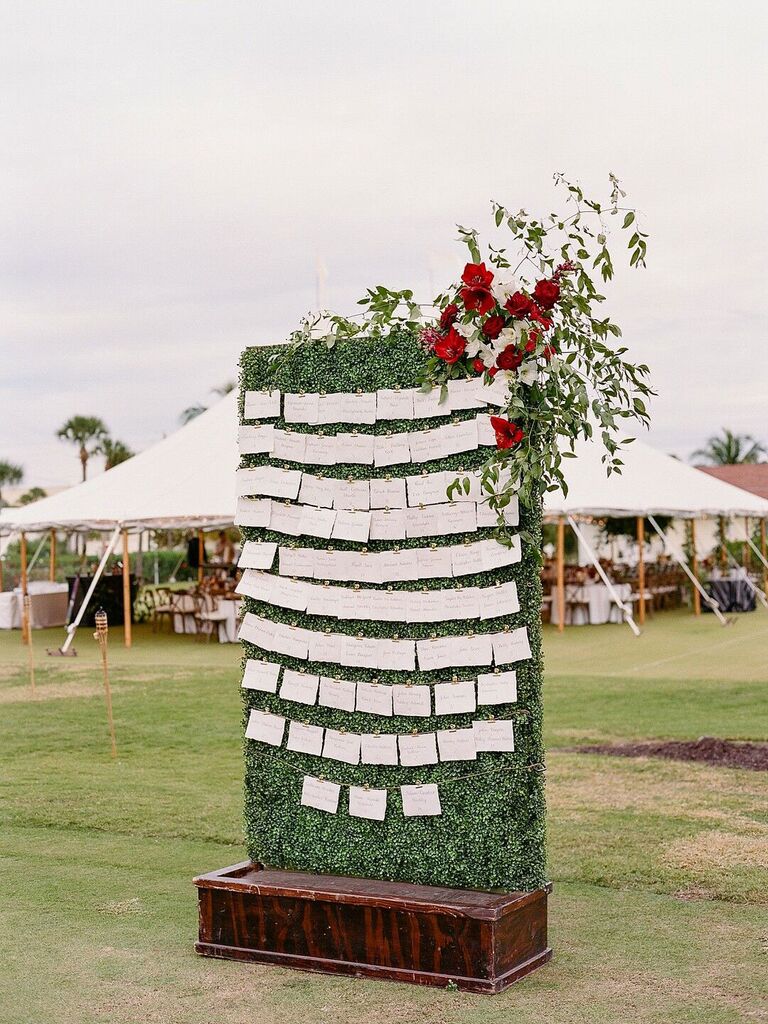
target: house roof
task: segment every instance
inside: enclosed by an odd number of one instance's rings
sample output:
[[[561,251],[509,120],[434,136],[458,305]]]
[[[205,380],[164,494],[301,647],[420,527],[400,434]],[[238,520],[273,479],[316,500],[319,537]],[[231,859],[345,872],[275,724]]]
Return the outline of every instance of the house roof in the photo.
[[[717,466],[708,466],[696,467],[703,472],[768,500],[768,463],[760,463],[756,464],[744,464]]]

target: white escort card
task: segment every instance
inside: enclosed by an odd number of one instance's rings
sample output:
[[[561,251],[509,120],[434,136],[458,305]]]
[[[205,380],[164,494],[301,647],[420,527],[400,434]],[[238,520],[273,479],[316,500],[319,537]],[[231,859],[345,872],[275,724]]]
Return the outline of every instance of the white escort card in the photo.
[[[335,396],[338,401],[338,422],[372,424],[376,422],[377,414],[377,392],[358,392],[356,393],[342,393]]]
[[[436,733],[440,759],[443,762],[453,761],[476,760],[476,751],[474,729],[471,727],[446,730],[440,730]]]
[[[333,485],[335,481],[308,473],[303,473],[298,499],[302,504],[330,508],[333,502]]]
[[[368,542],[371,524],[371,513],[366,511],[355,511],[340,509],[336,515],[331,535],[332,539],[348,540],[363,543]]]
[[[477,524],[479,528],[490,527],[495,527],[498,523],[499,517],[499,513],[490,507],[487,500],[480,502],[477,506]],[[519,505],[517,496],[513,495],[508,504],[502,509],[504,521],[507,525],[519,525]]]
[[[288,502],[273,501],[270,528],[277,532],[296,537],[301,534],[302,520],[302,506]]]
[[[401,478],[393,479],[385,478],[370,479],[370,509],[395,509],[407,507],[406,490],[406,480]]]
[[[242,681],[242,687],[272,693],[277,693],[277,686],[281,664],[253,659],[247,659]]]
[[[304,458],[305,464],[324,466],[331,466],[336,464],[336,439],[332,436],[325,436],[321,434],[308,434],[306,438],[306,444]]]
[[[494,661],[496,665],[501,665],[529,659],[532,656],[526,627],[521,627],[508,632],[493,634],[493,643]]]
[[[238,640],[243,640],[267,650],[273,650],[272,643],[274,632],[272,623],[251,613],[246,613],[241,624],[238,634]]]
[[[371,519],[369,540],[401,540],[406,538],[407,510],[402,508],[388,508],[384,509],[376,509],[371,512]]]
[[[514,723],[508,719],[500,721],[474,721],[472,726],[474,732],[476,751],[514,752]]]
[[[334,485],[334,507],[338,509],[359,510],[368,511],[370,506],[369,482],[365,480],[335,480]]]
[[[238,498],[234,525],[239,526],[268,528],[270,524],[272,502],[270,498],[260,499],[253,499],[245,497]]]
[[[408,433],[398,433],[396,434],[376,435],[374,439],[374,446],[373,461],[375,466],[384,467],[411,462],[411,450]]]
[[[288,422],[310,424],[316,424],[318,419],[319,399],[319,394],[315,393],[298,394],[290,393],[285,393],[283,401],[283,418]]]
[[[410,767],[438,763],[438,758],[435,733],[425,733],[423,734],[407,734],[398,736],[398,742],[401,765]]]
[[[278,562],[280,574],[287,576],[299,576],[312,578],[314,571],[315,550],[311,548],[292,547],[280,546]]]
[[[481,665],[490,665],[492,661],[492,644],[490,635],[474,635],[476,636],[448,637],[416,641],[419,669],[426,670]]]
[[[371,789],[367,787],[350,786],[349,795],[349,814],[352,816],[366,818],[381,821],[385,820],[387,805],[387,789]]]
[[[319,701],[320,705],[350,712],[355,711],[356,697],[356,682],[323,676],[320,678]]]
[[[337,812],[340,794],[340,785],[328,781],[306,776],[303,781],[301,797],[301,804],[334,814]]]
[[[397,389],[379,389],[376,393],[377,419],[382,420],[412,420],[414,416],[414,389]]]
[[[477,675],[477,705],[495,705],[509,703],[515,703],[517,699],[517,682],[515,670],[502,672],[497,671],[493,673]]]
[[[404,816],[433,816],[441,814],[441,809],[438,786],[434,784],[401,786],[401,793],[403,808]]]
[[[238,567],[244,569],[270,569],[274,561],[275,554],[277,550],[277,544],[271,542],[245,541],[238,562]]]
[[[441,402],[441,396],[442,388],[434,387],[428,391],[414,390],[413,398],[414,419],[419,419],[450,415],[451,410],[448,401]]]
[[[309,705],[315,705],[317,698],[319,681],[319,676],[295,671],[285,668],[283,674],[283,678],[280,690],[281,699],[288,700]]]
[[[345,433],[340,432],[336,437],[336,462],[342,464],[349,464],[372,465],[374,461],[374,436],[369,434]]]
[[[434,688],[435,696],[435,715],[441,715],[458,714],[475,711],[476,707],[475,688],[475,681],[457,681],[445,683],[436,684]]]
[[[301,534],[329,540],[334,530],[337,514],[332,508],[325,508],[302,505],[299,527]]]
[[[354,765],[360,764],[360,753],[361,739],[359,735],[332,729],[326,729],[322,753],[323,758],[333,759]]]
[[[395,684],[391,687],[394,715],[429,717],[432,713],[431,704],[431,687],[424,685]]]
[[[266,743],[277,747],[282,744],[286,721],[284,717],[258,710],[251,710],[245,734],[247,738]]]
[[[238,446],[241,454],[267,454],[273,452],[274,442],[274,425],[243,425],[238,428]]]
[[[415,506],[445,503],[447,499],[447,486],[456,478],[456,474],[443,471],[430,474],[424,473],[420,475],[406,477],[408,500],[409,506]]]
[[[393,734],[380,734],[362,734],[361,739],[361,759],[363,764],[398,765],[398,753],[397,736]]]
[[[238,496],[260,495],[288,499],[295,499],[298,493],[302,474],[300,470],[283,469],[273,466],[263,466],[255,468],[239,469],[236,472]]]
[[[278,417],[281,415],[281,393],[278,389],[269,391],[246,391],[244,398],[244,419],[258,419]]]
[[[416,552],[416,576],[410,579],[435,579],[450,578],[452,574],[452,561],[451,548],[446,546],[436,546],[429,548],[409,549]]]
[[[286,744],[286,748],[293,751],[320,756],[322,751],[324,731],[322,727],[292,721],[289,723],[288,738]]]
[[[390,686],[374,682],[357,682],[356,708],[357,711],[389,717],[393,715],[393,705],[392,690]]]
[[[280,429],[274,429],[273,458],[301,463],[305,462],[305,455],[308,435]]]
[[[482,408],[484,404],[479,395],[482,388],[482,377],[463,380],[451,380],[447,381],[448,401],[452,412],[469,409]]]
[[[281,623],[272,622],[273,631],[271,642],[271,649],[276,652],[303,660],[307,660],[309,639],[311,631],[295,626],[287,626]]]
[[[480,611],[480,618],[484,620],[517,613],[520,609],[516,583],[511,581],[482,589],[482,601]]]

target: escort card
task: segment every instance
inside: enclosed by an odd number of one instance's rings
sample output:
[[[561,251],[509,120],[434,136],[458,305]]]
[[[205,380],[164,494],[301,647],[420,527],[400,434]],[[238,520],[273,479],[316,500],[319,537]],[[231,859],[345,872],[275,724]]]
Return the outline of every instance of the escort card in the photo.
[[[270,592],[267,599],[270,603],[296,611],[306,611],[307,600],[305,583],[281,576],[270,576]]]
[[[337,588],[338,592],[337,607],[338,618],[356,620],[374,618],[369,613],[368,608],[364,607],[364,602],[368,600],[369,592],[350,588]]]
[[[251,710],[246,730],[246,737],[275,746],[280,746],[283,740],[286,718],[259,710]]]
[[[409,441],[411,460],[414,464],[422,464],[442,457],[440,434],[439,430],[427,430],[417,431],[409,433]]]
[[[398,464],[411,463],[411,452],[408,433],[398,433],[389,435],[376,435],[374,441],[374,465],[378,467],[384,467]]]
[[[262,618],[252,613],[246,613],[238,632],[238,640],[243,640],[267,650],[273,650],[274,624],[270,621]]]
[[[346,464],[372,465],[374,461],[374,436],[369,434],[345,433],[338,433],[336,439],[336,453],[337,463]]]
[[[276,694],[279,674],[281,666],[276,663],[254,659],[247,659],[242,681],[242,687]]]
[[[337,812],[340,793],[340,785],[328,781],[306,776],[303,781],[301,797],[301,804],[334,814]]]
[[[480,446],[496,446],[496,441],[495,431],[491,423],[489,414],[481,414],[477,416],[478,436],[478,441]]]
[[[484,620],[517,613],[520,609],[516,583],[512,581],[505,583],[501,583],[494,586],[483,588],[481,594],[480,618]]]
[[[323,616],[340,617],[339,608],[339,601],[341,593],[339,588],[323,584],[321,585],[308,585],[306,614]]]
[[[311,548],[279,546],[279,571],[282,576],[298,576],[312,578],[314,574],[314,567],[315,551]]]
[[[433,387],[428,393],[420,390],[415,390],[413,394],[414,419],[420,419],[441,416],[446,416],[450,414],[450,406],[447,400],[441,403],[441,387]]]
[[[317,423],[318,415],[318,405],[319,395],[315,393],[301,394],[285,393],[283,403],[283,417],[287,422],[311,424]]]
[[[472,727],[449,730],[441,730],[436,733],[440,759],[442,762],[453,761],[476,760],[476,751],[474,731]]]
[[[334,508],[339,509],[360,510],[367,511],[370,506],[369,484],[367,480],[335,480],[334,485]]]
[[[357,686],[356,707],[358,711],[390,717],[393,713],[393,704],[391,687],[385,684],[370,682],[358,682]],[[365,736],[363,736],[363,753],[365,753]],[[365,755],[362,760],[365,761]]]
[[[521,627],[507,632],[493,634],[493,642],[494,660],[496,665],[501,665],[529,659],[532,656],[526,628]]]
[[[304,458],[305,463],[312,465],[327,466],[336,465],[336,438],[332,436],[325,436],[318,434],[306,435],[306,444]]]
[[[326,728],[322,754],[323,757],[355,765],[359,764],[361,740],[360,735]]]
[[[314,570],[315,578],[329,580],[344,580],[355,579],[353,568],[345,552],[314,550]]]
[[[435,696],[435,715],[442,715],[459,714],[476,711],[475,689],[475,681],[457,681],[436,684],[434,688]]]
[[[516,674],[514,670],[503,672],[498,672],[477,675],[477,705],[495,705],[517,702],[517,685]]]
[[[376,392],[377,418],[381,420],[412,420],[414,416],[414,389],[398,389],[381,389]]]
[[[407,767],[438,763],[438,759],[435,733],[425,733],[423,734],[407,734],[398,736],[398,744],[401,764]]]
[[[439,509],[444,506],[425,506],[410,508],[406,510],[406,533],[409,538],[429,537],[443,534],[443,521]]]
[[[244,398],[244,419],[261,419],[281,416],[281,393],[278,389],[269,391],[246,391]]]
[[[376,392],[350,394],[344,393],[337,395],[339,412],[339,422],[372,424],[376,422],[377,410],[377,399]]]
[[[338,634],[328,633],[312,632],[308,646],[309,661],[339,663],[344,644],[345,638]]]
[[[305,461],[305,452],[308,435],[278,429],[274,429],[273,458],[283,460],[302,463]]]
[[[270,529],[288,536],[299,536],[301,532],[301,525],[303,506],[283,502],[273,501],[270,523]]]
[[[318,397],[318,411],[316,423],[320,425],[334,424],[340,422],[339,402],[339,393],[323,394],[322,392]]]
[[[481,557],[477,543],[465,543],[447,549],[450,553],[453,576],[458,578],[466,575],[475,574],[482,571]]]
[[[271,569],[277,548],[277,543],[268,542],[246,541],[242,549],[238,562],[238,567],[244,569]]]
[[[459,587],[452,590],[443,591],[443,621],[480,618],[481,590],[475,587]]]
[[[487,499],[478,504],[477,509],[477,521],[478,527],[496,527],[498,520],[498,513],[490,507]],[[518,525],[519,521],[519,504],[517,495],[512,495],[509,502],[503,509],[504,520],[507,525]]]
[[[441,809],[438,786],[434,784],[411,786],[401,786],[401,793],[404,816],[435,816],[441,814]]]
[[[521,558],[521,548],[519,536],[513,536],[511,540],[511,546],[509,547],[495,540],[491,539],[478,542],[483,571],[488,571],[517,563]]]
[[[479,397],[487,404],[492,404],[498,406],[505,406],[509,400],[509,385],[505,374],[501,373],[496,375],[490,384],[483,384],[479,391]]]
[[[408,581],[418,578],[417,557],[414,549],[406,549],[398,550],[393,550],[378,553],[374,556],[379,577],[382,582],[397,582]]]
[[[328,479],[307,473],[303,473],[298,499],[302,504],[320,507],[331,508],[333,500],[333,492]]]
[[[379,639],[362,636],[346,636],[343,649],[339,660],[340,664],[351,667],[379,668]]]
[[[298,493],[302,475],[300,470],[287,470],[272,466],[263,466],[255,468],[236,470],[239,496],[260,495],[289,499],[295,499]]]
[[[272,645],[271,649],[276,652],[303,660],[307,660],[308,645],[311,631],[298,627],[288,626],[281,623],[273,622]]]
[[[420,590],[407,593],[406,622],[433,622],[442,621],[444,604],[442,591],[436,590]]]
[[[396,479],[379,478],[370,480],[370,508],[375,509],[388,509],[405,508],[407,504],[406,495],[406,483],[404,479]]]
[[[301,505],[300,534],[327,539],[331,537],[337,513],[333,509]]]
[[[467,636],[459,638],[455,643],[453,654],[453,663],[456,667],[482,665],[491,665],[493,661],[492,635],[484,635]]]
[[[334,539],[354,541],[364,543],[368,542],[371,523],[371,513],[364,511],[352,511],[341,509],[335,513],[335,520],[331,536]]]
[[[476,532],[477,527],[476,510],[475,504],[470,502],[457,502],[432,507],[436,510],[440,523],[439,535],[447,535],[461,533]]]
[[[403,591],[367,591],[364,600],[367,601],[371,613],[365,617],[380,621],[407,622],[408,593]]]
[[[320,727],[292,721],[289,726],[286,748],[297,752],[320,756],[322,751],[324,730]]]
[[[280,690],[281,699],[288,700],[309,705],[314,705],[317,699],[319,680],[319,676],[308,673],[297,672],[286,668],[283,673],[283,678]]]
[[[265,425],[239,426],[238,431],[238,446],[241,454],[259,454],[272,452],[274,443],[274,425]]]
[[[352,681],[321,676],[320,680],[319,701],[320,705],[351,712],[355,710],[356,696],[356,683]]]
[[[393,509],[376,509],[371,512],[370,540],[400,540],[406,538],[406,510],[398,507]]]
[[[448,485],[455,477],[455,473],[441,472],[429,474],[423,474],[419,476],[410,476],[406,478],[409,505],[414,506],[445,503],[447,499],[446,489]]]
[[[417,578],[422,579],[450,578],[452,574],[452,548],[445,546],[437,546],[433,548],[420,548],[416,550]]]
[[[429,717],[432,713],[431,706],[431,687],[422,684],[412,685],[394,684],[392,690],[394,715]]]
[[[353,816],[382,821],[386,818],[387,798],[387,789],[373,789],[362,787],[350,786],[349,795],[349,814]]]
[[[398,765],[398,753],[397,736],[393,734],[362,734],[361,739],[361,759],[363,764]]]
[[[478,428],[476,419],[468,419],[461,422],[445,424],[440,428],[441,440],[440,446],[443,457],[474,450],[478,448]]]
[[[513,722],[508,720],[500,721],[473,721],[472,726],[475,739],[475,745],[478,752],[483,751],[514,752],[514,731]]]
[[[451,380],[447,381],[448,397],[451,412],[468,409],[482,408],[484,404],[478,396],[482,387],[482,378],[472,378],[464,380]]]
[[[271,589],[271,583],[274,577],[257,570],[246,569],[243,574],[235,589],[237,594],[247,596],[257,600],[266,601],[270,601]]]
[[[266,528],[270,525],[272,499],[253,499],[245,497],[239,497],[237,503],[237,508],[234,522],[235,526],[258,527]]]
[[[400,671],[415,671],[416,665],[415,644],[413,640],[380,640],[380,655],[378,668],[385,670]]]
[[[447,637],[445,638],[433,638],[417,641],[416,644],[419,668],[423,671],[434,670],[452,666],[453,638]]]

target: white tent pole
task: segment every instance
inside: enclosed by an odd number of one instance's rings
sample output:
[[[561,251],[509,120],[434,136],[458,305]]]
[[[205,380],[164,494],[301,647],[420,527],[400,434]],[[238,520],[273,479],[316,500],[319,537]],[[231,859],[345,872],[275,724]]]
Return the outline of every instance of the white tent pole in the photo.
[[[747,541],[750,547],[764,566],[768,569],[768,560],[766,560],[759,549],[754,543],[751,538],[747,537]]]
[[[699,580],[690,569],[686,562],[679,557],[670,546],[664,532],[656,521],[653,515],[649,513],[647,517],[652,526],[663,542],[665,553],[672,557],[680,566],[684,571],[705,602],[709,605],[720,622],[720,624],[724,626],[728,625],[728,621],[723,615],[716,600],[711,597],[702,586]]]
[[[29,573],[33,567],[42,550],[43,547],[47,539],[47,534],[44,534],[39,543],[27,567],[27,573]]]
[[[633,619],[631,606],[627,605],[620,597],[614,585],[601,566],[597,557],[575,521],[569,514],[567,518],[571,527],[585,549],[589,557],[610,593],[614,601],[623,613],[625,621],[637,638],[641,635],[641,631]]]
[[[99,564],[74,621],[67,628],[68,635],[63,645],[60,649],[60,653],[65,654],[72,642],[76,631],[82,619],[97,584],[102,575],[108,560],[113,551],[121,532],[120,523],[115,528]]]
[[[760,588],[756,586],[750,577],[748,572],[745,567],[740,564],[726,546],[725,550],[728,558],[737,569],[743,571],[743,578],[753,592],[760,600],[764,607],[768,608],[768,600],[764,591]]]

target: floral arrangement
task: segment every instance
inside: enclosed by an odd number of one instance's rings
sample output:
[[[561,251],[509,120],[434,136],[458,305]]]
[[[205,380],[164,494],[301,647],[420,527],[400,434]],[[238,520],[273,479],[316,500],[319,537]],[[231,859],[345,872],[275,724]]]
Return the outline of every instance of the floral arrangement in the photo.
[[[476,230],[459,227],[460,236],[470,253],[459,282],[434,299],[427,317],[409,289],[395,291],[382,286],[370,289],[358,303],[366,309],[361,321],[326,313],[307,318],[289,340],[295,346],[322,338],[329,347],[342,337],[385,335],[396,326],[418,332],[427,356],[422,389],[446,388],[450,380],[477,378],[504,387],[503,407],[491,419],[498,446],[484,465],[482,485],[499,514],[500,530],[503,534],[503,510],[515,492],[524,503],[547,489],[567,488],[562,469],[562,458],[572,457],[575,440],[600,432],[608,474],[622,471],[621,448],[633,438],[618,438],[620,421],[631,418],[647,425],[646,399],[653,394],[648,382],[649,367],[625,360],[626,348],[612,341],[621,337],[620,326],[597,312],[604,299],[593,276],[607,282],[613,278],[613,258],[608,245],[608,218],[621,217],[619,230],[628,235],[629,266],[644,267],[648,235],[639,229],[636,211],[623,204],[626,196],[614,174],[609,177],[610,190],[605,202],[587,197],[581,187],[556,174],[555,185],[566,190],[568,210],[538,219],[519,209],[515,214],[497,202],[492,204],[495,227],[509,230],[513,249],[489,246],[483,258]],[[456,480],[449,490],[456,488],[469,489],[469,480]]]

